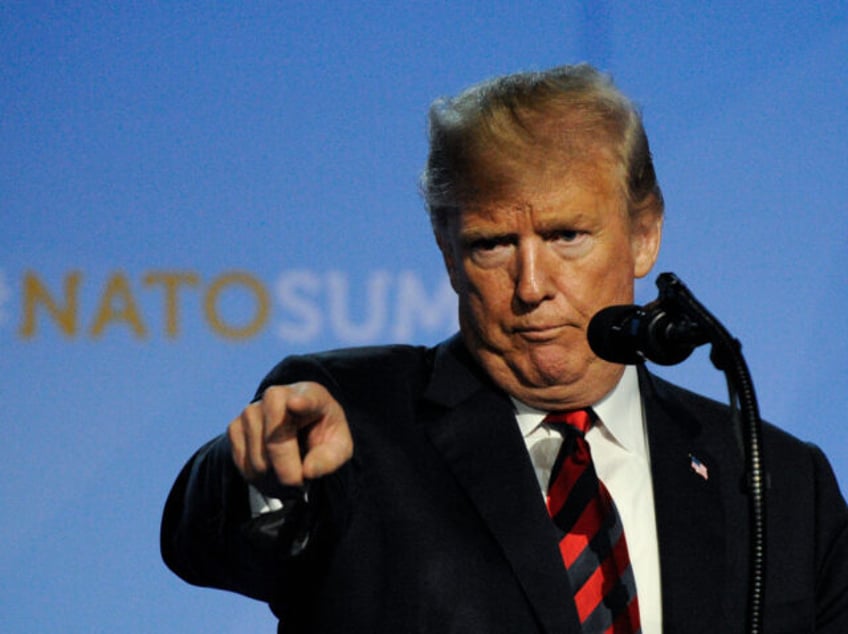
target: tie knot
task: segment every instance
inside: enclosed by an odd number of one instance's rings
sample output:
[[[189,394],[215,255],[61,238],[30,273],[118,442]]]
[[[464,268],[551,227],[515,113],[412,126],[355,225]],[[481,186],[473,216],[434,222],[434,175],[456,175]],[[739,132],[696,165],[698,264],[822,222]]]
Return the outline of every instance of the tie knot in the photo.
[[[585,435],[590,428],[593,422],[593,417],[588,409],[581,409],[579,410],[552,412],[545,417],[544,423],[554,426],[559,426],[566,425]]]

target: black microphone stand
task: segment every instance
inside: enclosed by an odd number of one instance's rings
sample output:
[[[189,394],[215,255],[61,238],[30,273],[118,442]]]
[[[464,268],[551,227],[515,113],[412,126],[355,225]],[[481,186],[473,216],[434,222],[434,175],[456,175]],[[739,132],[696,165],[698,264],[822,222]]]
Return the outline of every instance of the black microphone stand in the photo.
[[[765,587],[766,539],[766,497],[767,479],[762,456],[762,424],[751,376],[741,351],[741,344],[726,329],[691,293],[673,273],[661,273],[656,282],[660,292],[659,302],[671,313],[690,321],[696,333],[693,346],[708,342],[712,344],[710,358],[714,366],[726,374],[734,427],[745,457],[748,495],[749,499],[751,541],[748,622],[750,634],[760,634],[763,630],[763,611]]]

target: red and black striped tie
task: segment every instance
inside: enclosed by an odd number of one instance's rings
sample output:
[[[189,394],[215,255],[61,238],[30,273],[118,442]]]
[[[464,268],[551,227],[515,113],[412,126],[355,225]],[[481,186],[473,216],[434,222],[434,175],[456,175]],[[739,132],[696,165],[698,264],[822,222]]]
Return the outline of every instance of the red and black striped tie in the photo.
[[[561,530],[560,551],[571,582],[578,614],[585,634],[635,634],[641,632],[635,582],[620,518],[607,489],[598,479],[585,435],[593,423],[594,413],[589,410],[550,413],[544,422],[563,431],[564,441],[552,471],[548,494],[548,510],[556,525]]]

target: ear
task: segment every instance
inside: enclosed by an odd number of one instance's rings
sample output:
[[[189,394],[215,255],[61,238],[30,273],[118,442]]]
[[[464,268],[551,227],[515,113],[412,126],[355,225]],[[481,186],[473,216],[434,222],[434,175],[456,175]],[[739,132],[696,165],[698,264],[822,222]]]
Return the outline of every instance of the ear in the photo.
[[[662,213],[651,210],[643,210],[635,217],[631,218],[631,246],[634,264],[634,277],[639,278],[646,276],[652,269],[657,259],[661,242],[663,219]]]

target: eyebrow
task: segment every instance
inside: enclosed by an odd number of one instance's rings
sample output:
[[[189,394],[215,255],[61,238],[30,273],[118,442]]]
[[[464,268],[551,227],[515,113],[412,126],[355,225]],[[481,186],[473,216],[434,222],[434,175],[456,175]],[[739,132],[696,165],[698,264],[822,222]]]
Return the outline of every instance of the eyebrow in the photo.
[[[517,233],[508,231],[487,231],[473,230],[466,233],[462,233],[458,236],[460,244],[463,248],[469,248],[480,242],[512,242],[517,240]]]

